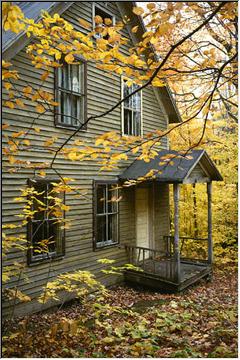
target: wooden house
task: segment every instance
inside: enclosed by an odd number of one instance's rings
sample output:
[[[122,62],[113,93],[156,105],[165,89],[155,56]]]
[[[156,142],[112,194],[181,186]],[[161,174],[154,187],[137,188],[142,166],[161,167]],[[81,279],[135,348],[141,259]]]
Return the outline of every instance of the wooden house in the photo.
[[[70,162],[61,158],[55,163],[63,176],[72,177],[81,188],[86,191],[86,198],[79,198],[66,193],[65,203],[71,206],[71,210],[66,216],[72,220],[72,225],[60,236],[54,227],[44,218],[44,225],[34,218],[26,229],[21,229],[22,234],[26,234],[32,247],[26,254],[18,250],[11,251],[5,260],[6,266],[16,261],[27,266],[24,271],[28,279],[13,277],[6,286],[13,288],[17,285],[22,292],[32,298],[31,302],[17,304],[15,315],[34,312],[44,308],[36,300],[48,280],[52,280],[61,273],[74,271],[78,269],[91,271],[106,285],[114,283],[115,279],[101,273],[102,266],[96,260],[103,258],[116,259],[116,265],[121,265],[129,261],[143,268],[143,272],[127,271],[126,276],[127,281],[173,290],[180,290],[201,277],[210,275],[212,260],[211,213],[211,181],[222,179],[215,166],[205,152],[196,150],[191,153],[192,160],[187,160],[175,151],[174,165],[165,169],[155,179],[139,185],[120,190],[122,198],[118,205],[107,206],[109,190],[113,184],[145,175],[152,168],[158,168],[159,159],[168,153],[168,140],[164,138],[158,157],[147,164],[129,157],[128,162],[122,163],[118,170],[98,172],[99,166],[94,162]],[[49,161],[51,154],[38,150],[37,145],[53,136],[58,138],[56,143],[60,145],[78,125],[67,115],[73,112],[82,122],[88,115],[96,115],[118,102],[124,92],[125,83],[121,77],[98,69],[93,62],[83,63],[71,71],[77,86],[81,81],[82,87],[81,93],[77,90],[70,107],[68,103],[67,84],[60,83],[61,73],[57,79],[53,70],[43,87],[54,94],[56,88],[54,84],[58,83],[57,94],[63,114],[56,118],[51,114],[43,114],[36,125],[41,131],[38,136],[30,133],[29,138],[36,147],[35,151],[23,153],[23,157],[32,161]],[[82,139],[94,142],[96,136],[108,131],[115,130],[124,135],[143,135],[156,129],[166,130],[169,123],[176,123],[181,121],[175,102],[168,87],[156,88],[151,86],[144,89],[136,101],[138,105],[137,109],[119,107],[105,117],[91,121],[84,130],[77,135],[77,139]],[[208,191],[209,235],[205,241],[208,245],[208,257],[202,261],[182,259],[179,245],[178,216],[179,184],[191,183],[206,182]],[[123,31],[124,36],[135,42],[144,30],[142,20],[131,12],[135,2],[123,2],[64,2],[60,2],[22,2],[18,4],[28,18],[40,19],[40,10],[44,9],[52,13],[58,13],[76,28],[86,33],[77,20],[81,18],[94,25],[94,16],[98,14],[103,17],[109,17],[114,21],[120,20],[125,15],[131,18],[131,26],[140,25],[139,33],[133,34],[128,28]],[[57,175],[50,172],[44,181],[34,178],[33,170],[25,169],[12,173],[6,171],[3,177],[3,223],[12,223],[17,221],[16,215],[20,212],[22,204],[15,203],[13,199],[19,195],[19,189],[34,179],[34,186],[47,192]],[[25,48],[30,40],[25,34],[5,33],[3,37],[3,57],[11,62],[18,71],[22,80],[38,88],[40,81],[41,69],[34,68],[25,52]],[[23,131],[30,127],[35,114],[34,108],[12,109],[4,106],[2,120],[10,125],[5,134],[10,137],[13,131]],[[42,232],[39,237],[46,235],[45,225],[54,238],[54,243],[47,256],[34,252],[34,229],[39,226]],[[174,185],[175,213],[175,233],[174,238],[169,237],[169,184]],[[9,305],[6,301],[4,311],[9,313]],[[100,198],[105,198],[104,204],[99,202]],[[69,71],[70,64],[62,73]],[[123,47],[123,54],[128,49]]]

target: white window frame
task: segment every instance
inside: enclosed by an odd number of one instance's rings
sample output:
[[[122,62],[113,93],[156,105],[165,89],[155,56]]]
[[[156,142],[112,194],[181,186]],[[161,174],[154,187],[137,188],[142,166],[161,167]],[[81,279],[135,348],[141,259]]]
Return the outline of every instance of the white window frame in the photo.
[[[140,112],[140,134],[138,135],[133,135],[125,134],[124,131],[124,102],[122,102],[121,107],[121,125],[122,129],[121,130],[122,136],[138,136],[143,137],[143,101],[142,90],[140,90],[140,97],[141,101]],[[125,98],[124,97],[124,82],[127,80],[132,80],[122,76],[121,77],[121,99]]]

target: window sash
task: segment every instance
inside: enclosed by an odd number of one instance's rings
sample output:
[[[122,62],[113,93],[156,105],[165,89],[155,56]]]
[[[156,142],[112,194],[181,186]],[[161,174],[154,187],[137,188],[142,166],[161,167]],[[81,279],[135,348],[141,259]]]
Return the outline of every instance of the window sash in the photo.
[[[57,108],[56,119],[56,124],[66,127],[71,127],[76,128],[83,124],[86,118],[86,62],[82,62],[76,65],[68,64],[64,64],[63,67],[56,69],[56,100],[59,104]]]
[[[141,136],[142,130],[141,132],[142,120],[142,105],[141,92],[139,92],[123,102],[122,110],[123,122],[123,135],[137,136]],[[129,87],[126,85],[126,81],[124,79],[123,81],[123,97],[124,97],[133,92],[138,86],[134,84]]]
[[[28,253],[28,263],[30,264],[35,262],[39,260],[47,259],[55,257],[64,255],[64,232],[61,228],[61,219],[63,219],[64,215],[60,218],[52,216],[49,210],[49,206],[52,200],[48,199],[49,192],[52,190],[52,185],[51,187],[50,181],[42,180],[35,182],[29,180],[30,184],[38,191],[41,192],[44,188],[43,200],[41,197],[41,201],[45,204],[46,208],[40,216],[38,212],[34,215],[33,219],[30,219],[28,223],[28,242],[30,246]],[[44,240],[49,240],[48,249],[42,249],[42,252],[39,244]],[[56,182],[58,180],[52,180],[52,181]],[[53,237],[52,239],[49,237]]]
[[[113,185],[112,183],[106,184],[101,183],[96,185],[96,193],[95,216],[95,244],[97,248],[118,243],[118,202],[110,202],[110,192],[112,191],[113,195],[118,197],[118,190],[110,190]],[[100,188],[104,190],[103,193],[104,198],[103,203],[100,207],[98,202],[102,199],[98,197],[98,192]],[[102,235],[98,236],[101,230]],[[109,210],[109,203],[111,206]]]
[[[113,27],[116,23],[116,18],[114,14],[108,11],[109,10],[102,7],[97,4],[93,3],[92,14],[92,18],[93,30],[95,30],[96,25],[94,19],[96,15],[102,16],[103,22],[105,18],[109,18],[113,21],[112,22]],[[102,34],[101,33],[93,35],[98,39],[100,38],[104,38],[102,39],[108,38],[108,36],[102,36]],[[98,24],[97,27],[101,27],[101,24]]]

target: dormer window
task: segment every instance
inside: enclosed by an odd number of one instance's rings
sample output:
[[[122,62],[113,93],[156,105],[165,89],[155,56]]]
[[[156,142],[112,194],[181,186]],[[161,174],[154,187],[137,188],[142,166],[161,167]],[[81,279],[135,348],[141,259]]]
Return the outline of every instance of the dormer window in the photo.
[[[86,64],[82,62],[79,64],[68,64],[64,63],[62,67],[58,68],[56,74],[56,100],[59,104],[56,113],[56,124],[65,127],[78,128],[86,119]]]
[[[108,11],[108,9],[102,7],[94,3],[93,6],[93,28],[96,32],[95,37],[97,38],[101,38],[108,39],[108,35],[106,35],[102,36],[101,32],[103,31],[104,25],[104,24],[108,25],[113,24],[111,25],[115,25],[115,17],[112,13]],[[96,23],[95,19],[98,15],[102,20],[104,22],[100,23]]]

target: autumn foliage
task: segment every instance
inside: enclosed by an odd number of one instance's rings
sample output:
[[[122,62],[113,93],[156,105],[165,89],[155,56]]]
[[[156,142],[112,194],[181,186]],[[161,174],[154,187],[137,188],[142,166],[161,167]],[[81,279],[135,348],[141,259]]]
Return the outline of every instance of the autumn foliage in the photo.
[[[125,17],[114,25],[109,18],[95,17],[95,29],[83,19],[78,19],[83,31],[78,31],[66,20],[58,14],[43,13],[39,22],[26,18],[21,10],[14,2],[2,2],[2,28],[17,34],[24,30],[28,38],[35,39],[25,47],[33,68],[38,70],[41,86],[37,88],[23,80],[11,61],[4,59],[2,63],[3,105],[9,109],[35,109],[33,123],[23,130],[17,131],[4,121],[2,127],[4,131],[3,159],[6,172],[12,174],[31,169],[35,177],[45,178],[52,171],[58,178],[48,199],[51,205],[48,209],[65,229],[72,225],[66,220],[62,225],[62,212],[71,212],[71,204],[65,205],[62,194],[73,193],[80,198],[86,194],[75,184],[75,179],[63,177],[57,165],[60,158],[73,162],[95,161],[100,171],[111,171],[132,157],[148,162],[157,156],[159,148],[167,135],[172,149],[183,150],[187,156],[195,148],[203,147],[216,162],[225,181],[215,186],[213,203],[214,211],[214,226],[215,262],[228,263],[236,260],[237,246],[236,228],[237,224],[237,159],[236,155],[237,137],[237,101],[236,2],[148,2],[145,7],[133,7],[133,13],[145,21],[145,32],[137,25],[131,26],[131,19]],[[49,155],[47,160],[39,158],[34,161],[26,160],[25,153],[32,154],[36,149],[33,138],[41,135],[42,130],[37,124],[37,120],[46,114],[53,114],[58,106],[53,93],[43,87],[50,75],[64,64],[79,64],[79,58],[95,63],[97,67],[107,72],[114,73],[127,79],[128,86],[138,85],[128,97],[149,86],[159,87],[170,86],[175,96],[183,121],[165,130],[159,129],[141,136],[122,136],[117,130],[103,133],[90,141],[85,141],[76,136],[85,125],[110,113],[122,104],[125,99],[121,99],[105,112],[90,116],[61,143],[57,137],[51,136],[42,140],[40,148]],[[65,351],[68,356],[94,356],[94,345],[99,355],[115,356],[125,340],[132,342],[128,351],[123,345],[120,353],[124,356],[152,356],[156,350],[159,356],[177,356],[174,346],[180,341],[181,356],[202,356],[207,353],[216,356],[220,354],[231,355],[235,352],[231,347],[228,354],[227,348],[231,334],[235,334],[232,328],[235,319],[232,308],[228,308],[230,321],[222,310],[221,320],[214,312],[211,322],[216,324],[218,331],[213,326],[206,330],[197,321],[197,311],[204,318],[203,310],[196,294],[191,292],[192,300],[182,299],[180,304],[174,305],[179,298],[166,298],[168,303],[164,305],[164,310],[154,307],[145,317],[139,315],[139,323],[134,325],[132,320],[135,315],[130,311],[128,303],[125,320],[124,308],[113,308],[105,304],[106,298],[96,306],[95,313],[91,313],[94,306],[86,313],[86,318],[78,318],[76,323],[65,319],[62,325],[53,326],[45,325],[54,348],[61,333],[65,343],[72,342],[73,347]],[[36,212],[46,211],[39,192],[33,186],[26,186],[13,201],[22,205],[18,217],[18,222],[4,224],[3,253],[4,259],[13,250],[25,252],[29,245],[23,235],[16,235]],[[206,200],[203,194],[203,185],[185,187],[181,194],[181,235],[204,236],[206,232],[206,215],[204,211]],[[105,294],[105,289],[90,272],[78,271],[71,274],[60,275],[55,281],[47,282],[39,301],[43,303],[51,299],[58,299],[58,289],[74,292],[82,299],[93,289]],[[6,339],[7,346],[13,340],[17,350],[8,354],[12,356],[27,355],[42,356],[41,349],[36,349],[26,354],[20,349],[23,334],[27,334],[30,348],[34,341],[23,319],[22,329]],[[6,285],[13,276],[19,280],[24,276],[24,267],[16,263],[3,267],[3,280]],[[21,292],[17,286],[6,290],[6,297],[12,301],[13,307],[19,302],[31,301],[30,297]],[[130,46],[127,54],[122,52],[122,47],[129,43],[129,39],[121,35],[125,28],[129,28],[139,41]],[[205,349],[197,335],[200,331],[215,335],[216,343],[209,342]],[[167,326],[168,333],[174,334],[175,345],[170,344],[164,353],[160,348],[163,341],[169,342],[169,338],[163,334],[162,326]],[[187,338],[192,334],[195,339],[184,352],[178,334],[185,330]],[[78,349],[73,338],[76,334],[84,338],[82,346],[90,346],[90,353]],[[133,186],[141,182],[154,178],[154,172],[150,172],[140,179],[128,182],[123,186]],[[92,315],[97,331],[84,336],[85,327]],[[232,333],[224,333],[223,324],[225,320],[230,322]],[[46,238],[39,251],[48,253],[49,242]],[[114,317],[116,328],[106,319],[106,314]],[[151,332],[152,322],[157,313],[159,318]],[[54,349],[50,355],[65,356]],[[182,327],[191,321],[194,329]],[[217,336],[223,336],[223,343],[218,343]],[[79,290],[79,284],[85,286]],[[114,302],[114,296],[108,298]],[[213,312],[217,310],[213,303]],[[169,307],[174,310],[169,314]],[[181,318],[177,313],[180,308]]]

